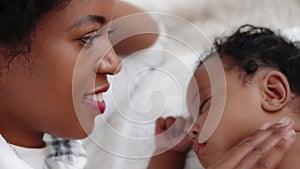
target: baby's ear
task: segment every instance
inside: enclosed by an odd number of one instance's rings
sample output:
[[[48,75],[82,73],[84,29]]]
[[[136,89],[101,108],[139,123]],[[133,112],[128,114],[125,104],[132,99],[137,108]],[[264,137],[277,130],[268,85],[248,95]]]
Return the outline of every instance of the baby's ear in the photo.
[[[280,110],[286,106],[289,100],[291,93],[291,91],[289,83],[285,75],[278,71],[274,70],[270,71],[263,77],[261,85],[263,99],[262,97],[262,108],[267,112],[276,112]]]

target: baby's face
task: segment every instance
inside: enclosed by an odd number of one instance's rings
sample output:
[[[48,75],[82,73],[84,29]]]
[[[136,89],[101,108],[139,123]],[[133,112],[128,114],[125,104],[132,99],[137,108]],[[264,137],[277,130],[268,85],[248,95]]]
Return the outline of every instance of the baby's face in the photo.
[[[212,164],[224,154],[225,152],[244,138],[248,136],[256,130],[262,124],[268,119],[266,113],[262,113],[263,111],[260,100],[261,96],[258,83],[253,82],[252,84],[245,85],[239,72],[235,70],[225,71],[226,86],[221,82],[216,84],[215,90],[213,93],[208,72],[205,67],[210,66],[211,59],[217,56],[213,56],[205,61],[205,66],[202,64],[196,71],[194,75],[195,84],[190,83],[188,93],[188,105],[190,113],[195,116],[195,120],[194,130],[198,131],[198,134],[192,138],[194,141],[194,149],[201,163],[206,167]],[[201,132],[210,132],[211,127],[207,127],[207,129],[203,131],[204,124],[208,117],[209,114],[214,114],[211,118],[217,117],[217,116],[223,113],[220,121],[216,120],[214,123],[218,123],[217,127],[213,132],[213,133],[205,143],[201,144],[198,143],[198,138]],[[215,112],[210,111],[213,106],[218,106],[218,104],[222,104],[222,101],[217,99],[217,101],[212,103],[213,97],[217,98],[222,94],[222,90],[226,90],[225,99],[225,105],[223,111]],[[226,69],[226,60],[222,59],[222,64]],[[205,124],[209,126],[214,124]]]

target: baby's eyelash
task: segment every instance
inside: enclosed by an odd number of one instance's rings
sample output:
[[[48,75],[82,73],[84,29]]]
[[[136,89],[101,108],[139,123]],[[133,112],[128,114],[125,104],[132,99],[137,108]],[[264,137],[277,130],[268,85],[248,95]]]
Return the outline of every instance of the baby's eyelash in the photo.
[[[206,103],[207,105],[208,101],[212,98],[210,97],[205,100],[203,102],[200,106],[199,111],[199,115],[202,115],[204,113],[203,108],[205,105]]]

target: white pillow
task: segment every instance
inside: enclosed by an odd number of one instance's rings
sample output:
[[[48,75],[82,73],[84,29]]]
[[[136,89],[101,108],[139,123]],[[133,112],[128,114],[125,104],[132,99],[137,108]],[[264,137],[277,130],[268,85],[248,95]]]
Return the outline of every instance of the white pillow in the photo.
[[[280,31],[280,35],[284,36],[285,37],[289,40],[294,43],[300,43],[300,27],[294,27],[290,28],[287,28]]]

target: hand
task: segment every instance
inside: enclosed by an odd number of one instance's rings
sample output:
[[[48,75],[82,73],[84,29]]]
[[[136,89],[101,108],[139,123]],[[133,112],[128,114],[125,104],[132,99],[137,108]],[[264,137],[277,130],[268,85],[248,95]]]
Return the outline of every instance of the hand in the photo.
[[[156,124],[155,132],[156,138],[156,142],[157,150],[161,150],[165,151],[170,150],[182,153],[186,153],[191,147],[192,145],[192,141],[188,136],[188,132],[187,134],[188,128],[192,124],[192,120],[188,119],[184,119],[183,117],[176,117],[178,118],[172,117],[169,117],[165,118],[161,118],[157,119]]]
[[[263,126],[258,130],[251,136],[247,138],[242,141],[236,146],[231,149],[217,162],[212,166],[209,167],[209,169],[231,169],[235,168],[248,169],[256,169],[260,168],[269,169],[274,169],[279,165],[287,151],[292,147],[292,145],[295,141],[295,133],[292,127],[293,123],[292,121],[287,125],[285,126],[281,123],[276,123],[272,125],[270,123]]]

